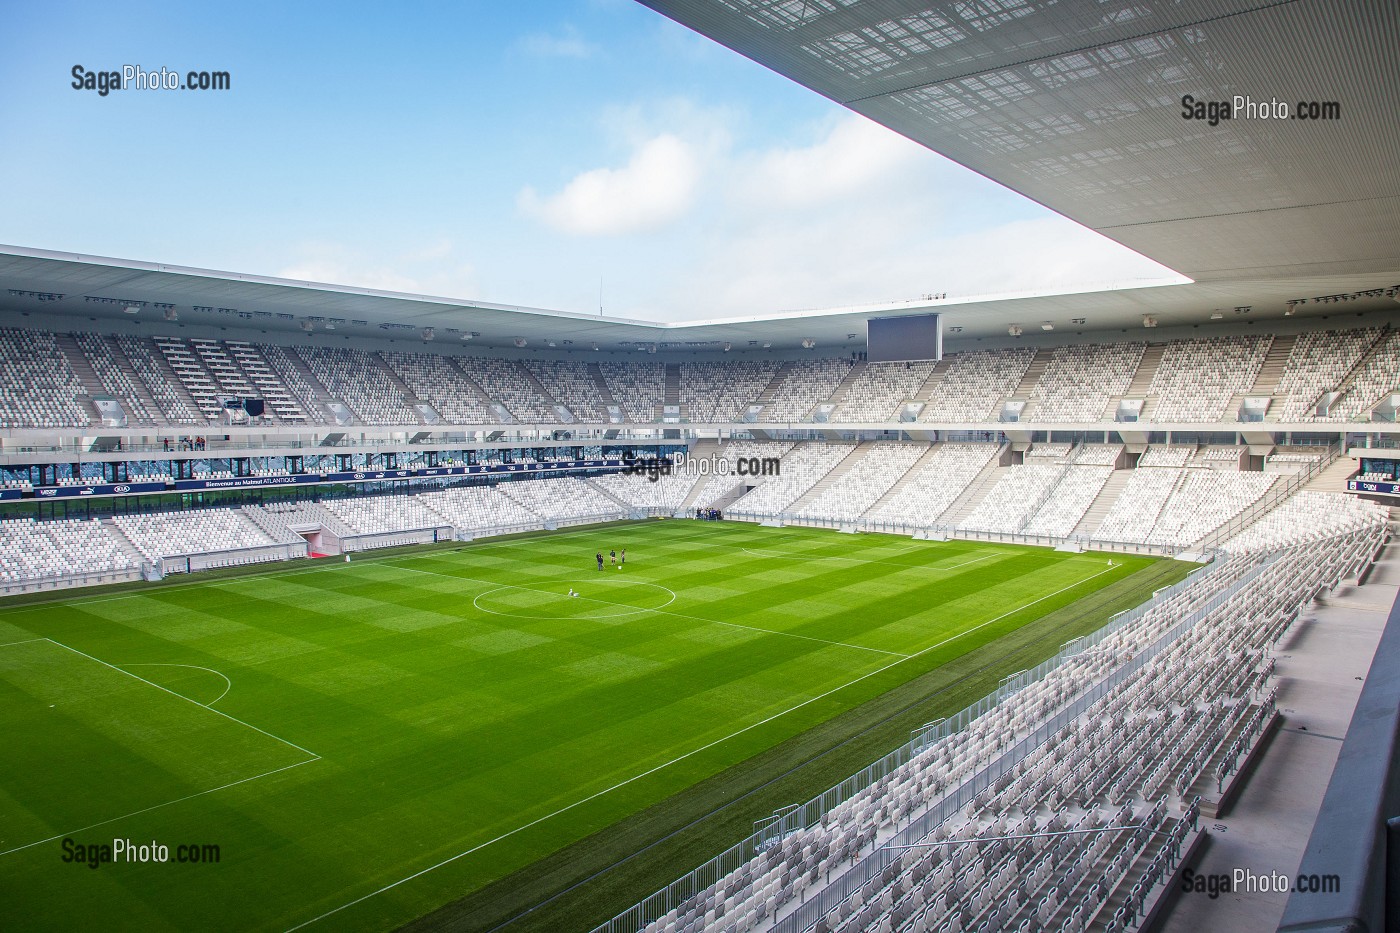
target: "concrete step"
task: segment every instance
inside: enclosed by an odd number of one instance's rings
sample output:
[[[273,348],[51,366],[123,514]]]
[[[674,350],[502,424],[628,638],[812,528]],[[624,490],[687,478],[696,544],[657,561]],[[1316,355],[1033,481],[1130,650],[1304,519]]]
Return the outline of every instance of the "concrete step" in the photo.
[[[940,445],[931,445],[884,495],[879,498],[864,514],[868,514],[879,509],[889,500],[897,495],[922,472],[929,462],[937,455]]]
[[[596,362],[587,363],[588,372],[594,383],[605,406],[610,406],[618,404],[610,390],[600,368]]]
[[[678,363],[666,363],[664,373],[664,384],[663,405],[680,405],[680,367]]]
[[[937,524],[955,526],[967,517],[987,493],[994,487],[996,483],[1010,468],[999,465],[1000,457],[994,457],[973,480],[959,497],[952,502],[949,506],[936,520]]]
[[[551,407],[562,404],[551,395],[535,375],[523,363],[517,363],[516,368],[520,373],[522,380],[528,383],[531,387],[546,404]]]
[[[784,510],[788,514],[797,514],[807,504],[816,498],[869,453],[874,446],[873,442],[866,442],[857,445],[840,461],[802,495]]]
[[[1286,366],[1288,358],[1297,339],[1297,335],[1283,335],[1274,337],[1249,394],[1254,396],[1267,395],[1272,396],[1282,373]]]
[[[1035,353],[1019,384],[1010,397],[1018,399],[1024,399],[1029,397],[1045,371],[1053,351],[1048,348],[1038,348]]]
[[[786,361],[779,368],[762,392],[755,400],[755,404],[765,405],[773,400],[778,390],[791,371],[794,365],[793,361]]]
[[[1132,475],[1131,470],[1114,470],[1073,531],[1073,535],[1091,535],[1098,528]]]
[[[145,411],[147,421],[160,425],[169,423],[164,412],[149,390],[144,380],[141,379],[131,361],[115,339],[109,336],[100,336],[100,340],[118,369],[123,373],[135,391],[136,400]]]
[[[1346,481],[1359,470],[1359,463],[1347,456],[1341,456],[1303,486],[1304,490],[1318,492],[1346,492]]]
[[[509,414],[505,406],[493,399],[486,391],[460,364],[455,357],[448,357],[456,373],[460,375],[463,384],[475,394],[482,404],[491,409],[504,424],[514,420],[512,415],[508,421],[501,413]]]
[[[139,564],[143,565],[151,561],[145,556],[130,538],[116,524],[111,517],[101,519],[101,524],[108,529],[109,535],[119,547],[133,557]]]
[[[370,355],[374,361],[387,376],[389,380],[402,395],[405,404],[412,405],[420,400],[416,392],[402,379],[380,352],[375,352]]]
[[[868,367],[868,363],[864,361],[858,361],[851,368],[826,401],[839,404],[845,397],[856,380]]]
[[[916,400],[926,400],[930,399],[937,386],[941,383],[952,364],[957,359],[957,354],[950,354],[939,360],[928,377],[918,390],[915,396]]]
[[[1141,397],[1146,395],[1159,368],[1161,360],[1166,348],[1166,344],[1149,344],[1145,349],[1137,369],[1125,395],[1131,398]]]
[[[170,385],[175,395],[188,406],[199,417],[204,417],[202,407],[175,372],[159,345],[152,338],[142,337],[141,342],[148,352],[158,372]],[[198,363],[199,369],[203,369],[202,363]]]

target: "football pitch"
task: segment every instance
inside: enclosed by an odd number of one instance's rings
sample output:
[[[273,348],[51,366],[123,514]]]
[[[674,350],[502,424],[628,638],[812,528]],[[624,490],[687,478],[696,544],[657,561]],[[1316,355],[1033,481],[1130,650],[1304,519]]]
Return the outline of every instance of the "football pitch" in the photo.
[[[998,545],[671,520],[608,526],[182,580],[0,608],[0,926],[16,928],[391,929],[431,914],[421,925],[489,929],[558,892],[564,900],[508,929],[585,929],[730,844],[773,805],[807,798],[899,744],[913,725],[952,712],[1191,569],[1171,561]],[[631,861],[601,896],[570,888],[661,838],[673,841]],[[716,826],[707,814],[742,795],[747,806]],[[595,553],[626,548],[625,566],[596,569]],[[801,763],[816,755],[830,767],[805,772]]]

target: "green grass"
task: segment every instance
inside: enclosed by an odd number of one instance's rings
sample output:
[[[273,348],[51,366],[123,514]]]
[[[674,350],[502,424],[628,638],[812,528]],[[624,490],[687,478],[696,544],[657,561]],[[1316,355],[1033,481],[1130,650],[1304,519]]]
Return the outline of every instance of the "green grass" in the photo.
[[[970,701],[1189,569],[1142,557],[1062,554],[1042,549],[674,521],[625,525],[211,578],[0,608],[0,890],[0,917],[38,928],[111,923],[142,928],[285,929],[320,918],[311,929],[387,929],[420,919],[422,927],[584,929],[740,838],[756,816],[814,794],[906,739],[910,728]],[[123,840],[219,844],[218,865],[105,865],[96,870],[62,862],[61,837],[85,844]],[[594,551],[627,547],[626,568],[593,570]]]

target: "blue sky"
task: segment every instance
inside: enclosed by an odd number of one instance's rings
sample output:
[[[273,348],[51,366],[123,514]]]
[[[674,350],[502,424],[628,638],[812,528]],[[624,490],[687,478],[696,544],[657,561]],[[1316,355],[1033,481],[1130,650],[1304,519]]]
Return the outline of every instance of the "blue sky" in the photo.
[[[600,285],[608,314],[669,320],[745,315],[901,299],[933,292],[966,295],[1142,283],[1171,276],[1168,270],[865,120],[628,0],[528,0],[516,3],[15,3],[7,6],[0,47],[0,243],[575,311],[597,311]],[[125,91],[106,95],[70,87],[77,64],[88,70],[221,70],[232,74],[227,92]]]

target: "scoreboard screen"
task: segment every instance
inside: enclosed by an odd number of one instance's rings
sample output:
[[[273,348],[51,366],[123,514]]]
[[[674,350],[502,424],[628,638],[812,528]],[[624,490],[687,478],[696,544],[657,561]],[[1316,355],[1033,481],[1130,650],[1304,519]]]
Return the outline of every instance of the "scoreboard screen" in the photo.
[[[942,338],[940,314],[935,313],[897,317],[873,318],[867,320],[867,359],[872,362],[887,362],[937,360],[942,359]]]

